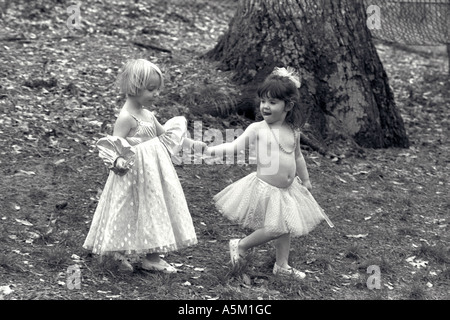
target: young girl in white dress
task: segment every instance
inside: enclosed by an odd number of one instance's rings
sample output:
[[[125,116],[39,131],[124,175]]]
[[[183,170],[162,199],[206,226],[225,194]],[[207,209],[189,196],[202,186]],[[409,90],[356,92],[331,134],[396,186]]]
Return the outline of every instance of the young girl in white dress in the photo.
[[[290,275],[302,280],[306,274],[288,265],[288,261],[291,237],[306,235],[322,221],[326,220],[330,227],[334,226],[308,190],[312,188],[305,161],[300,148],[300,128],[303,123],[299,100],[300,81],[292,69],[276,68],[273,72],[258,89],[258,95],[260,99],[260,110],[264,120],[251,124],[235,141],[206,148],[206,155],[215,156],[239,152],[252,145],[256,145],[256,153],[257,171],[233,183],[213,197],[217,207],[227,218],[238,223],[255,231],[242,239],[232,239],[229,244],[231,261],[235,265],[250,248],[275,240],[276,260],[273,270],[273,274]]]
[[[160,254],[181,249],[196,244],[197,240],[193,224],[183,191],[171,158],[181,148],[205,147],[204,143],[185,138],[187,120],[183,117],[173,117],[163,127],[152,113],[143,107],[151,105],[164,83],[162,73],[156,65],[144,59],[128,61],[118,77],[118,84],[121,90],[127,97],[114,126],[113,136],[104,137],[97,142],[100,156],[111,169],[95,212],[91,226],[83,247],[99,255],[111,254],[121,262],[121,270],[134,271],[129,256],[145,256],[142,262],[142,269],[172,273],[177,271],[173,266],[160,258]]]

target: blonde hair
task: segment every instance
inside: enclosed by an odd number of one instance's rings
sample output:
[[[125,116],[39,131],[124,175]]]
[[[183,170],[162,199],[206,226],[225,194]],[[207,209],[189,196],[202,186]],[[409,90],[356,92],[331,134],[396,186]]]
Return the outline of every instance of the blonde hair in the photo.
[[[118,75],[117,84],[121,93],[132,96],[134,96],[138,94],[140,90],[152,87],[157,87],[154,89],[161,89],[164,85],[164,79],[161,70],[156,65],[145,59],[135,59],[127,62],[123,67]]]

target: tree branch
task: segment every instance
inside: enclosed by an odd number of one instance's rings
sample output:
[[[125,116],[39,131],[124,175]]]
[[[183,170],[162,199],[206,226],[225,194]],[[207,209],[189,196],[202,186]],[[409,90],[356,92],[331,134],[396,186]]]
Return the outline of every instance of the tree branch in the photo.
[[[153,44],[140,42],[141,41],[133,41],[132,43],[137,46],[142,47],[147,49],[151,49],[163,52],[171,53],[173,52],[169,49],[164,48]]]

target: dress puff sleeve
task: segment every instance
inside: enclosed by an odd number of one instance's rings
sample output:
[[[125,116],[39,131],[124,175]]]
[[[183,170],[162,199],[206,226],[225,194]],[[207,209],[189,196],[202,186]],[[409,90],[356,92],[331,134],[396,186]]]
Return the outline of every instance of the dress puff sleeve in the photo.
[[[165,146],[171,155],[176,155],[181,148],[183,141],[186,136],[187,132],[187,119],[183,116],[177,116],[168,120],[163,126],[165,130],[163,134],[158,137],[163,145]]]
[[[124,158],[126,161],[126,168],[128,169],[132,167],[134,163],[135,157],[135,152],[133,147],[128,143],[126,139],[116,136],[107,136],[102,138],[97,141],[96,146],[99,151],[99,156],[103,161],[108,168],[114,171],[114,164],[117,158],[120,157]]]

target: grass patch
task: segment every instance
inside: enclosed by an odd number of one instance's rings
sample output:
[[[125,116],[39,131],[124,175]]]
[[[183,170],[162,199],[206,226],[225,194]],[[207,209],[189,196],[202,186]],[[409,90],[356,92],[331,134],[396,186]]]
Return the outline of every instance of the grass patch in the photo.
[[[399,236],[417,236],[418,234],[417,230],[415,228],[409,227],[401,227],[397,229],[397,232]],[[400,219],[403,220],[407,220],[402,216]]]
[[[70,261],[68,254],[68,253],[65,248],[57,247],[52,247],[44,249],[43,254],[43,259],[47,266],[53,269],[61,268],[62,267],[68,264]]]
[[[15,263],[13,258],[9,255],[2,253],[0,253],[0,267],[4,268],[6,270],[14,270],[15,268]]]
[[[312,265],[322,271],[331,272],[333,269],[333,262],[331,257],[326,255],[317,255],[312,263]],[[353,249],[352,251],[351,249],[352,253],[349,255],[353,255]]]
[[[414,283],[410,289],[406,294],[406,298],[412,300],[424,300],[427,298],[427,294],[426,291],[421,284],[417,283]]]
[[[345,257],[349,259],[354,260],[356,261],[361,259],[363,256],[363,251],[359,245],[357,244],[353,244],[346,249],[345,253]]]
[[[450,249],[448,246],[440,245],[433,246],[423,243],[420,247],[415,250],[415,254],[420,257],[425,257],[433,260],[438,263],[450,263]]]
[[[392,262],[387,259],[390,259],[383,255],[382,257],[378,258],[367,259],[361,262],[359,269],[360,269],[364,272],[366,272],[367,268],[370,266],[377,266],[380,268],[380,272],[384,275],[386,274],[390,274],[394,273],[394,266]]]

